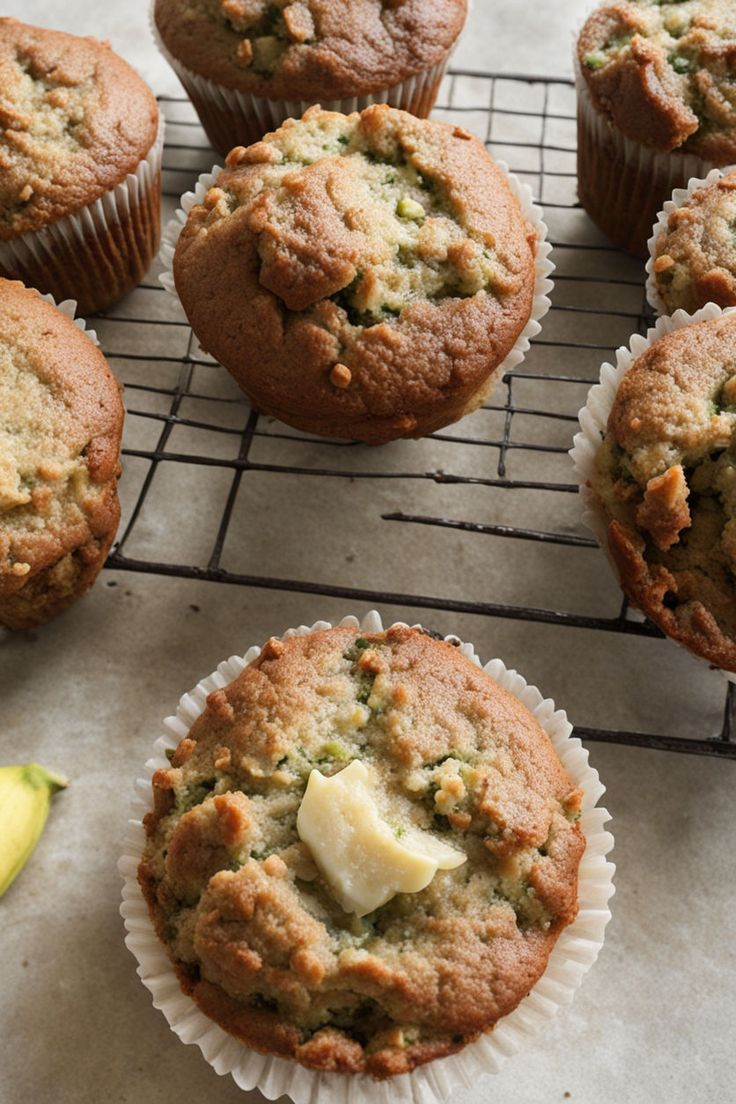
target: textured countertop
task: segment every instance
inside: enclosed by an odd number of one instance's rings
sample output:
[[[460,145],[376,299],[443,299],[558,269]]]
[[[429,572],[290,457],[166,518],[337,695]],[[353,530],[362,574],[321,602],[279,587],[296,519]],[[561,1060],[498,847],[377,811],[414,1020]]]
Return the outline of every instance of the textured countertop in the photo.
[[[2,946],[0,1101],[4,1104],[165,1104],[197,1100],[215,1104],[259,1104],[260,1093],[243,1094],[228,1077],[220,1080],[195,1049],[176,1040],[136,976],[118,912],[120,883],[116,868],[132,785],[165,716],[181,694],[224,658],[292,625],[364,611],[334,599],[108,571],[87,600],[41,631],[0,640],[0,762],[38,761],[71,777],[70,788],[56,798],[46,832],[28,867],[0,903]],[[736,1100],[733,1030],[736,971],[734,885],[736,763],[593,744],[590,757],[605,783],[616,843],[617,887],[605,948],[570,1008],[563,1010],[543,1037],[493,1079],[452,1098],[459,1104],[557,1104],[645,1104]],[[723,702],[719,677],[663,641],[647,651],[601,634],[576,633],[577,652],[558,650],[556,629],[502,620],[433,614],[432,627],[472,639],[485,659],[497,653],[568,710],[573,721],[703,734]],[[454,62],[458,67],[567,76],[571,31],[589,5],[579,0],[560,0],[543,8],[529,0],[475,0],[472,20]],[[147,0],[121,0],[112,6],[72,0],[62,7],[47,0],[5,0],[4,12],[43,25],[108,37],[160,93],[178,93],[176,82],[148,39]],[[521,593],[532,592],[538,605],[554,590],[561,559],[541,548],[539,558],[519,563]],[[462,547],[437,539],[432,551],[431,577],[462,578]],[[580,569],[580,592],[585,599],[610,583],[592,551]],[[377,576],[408,570],[379,547],[373,551]],[[509,581],[490,556],[483,567],[491,596]],[[318,561],[322,548],[304,541],[294,549],[295,560]],[[424,533],[411,570],[429,571]],[[384,607],[385,618],[415,620],[411,610]],[[329,509],[329,500],[318,495],[310,509]]]

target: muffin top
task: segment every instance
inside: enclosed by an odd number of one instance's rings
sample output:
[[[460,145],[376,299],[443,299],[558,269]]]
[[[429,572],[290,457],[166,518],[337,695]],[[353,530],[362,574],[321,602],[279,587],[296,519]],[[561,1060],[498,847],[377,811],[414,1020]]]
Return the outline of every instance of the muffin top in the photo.
[[[651,267],[655,284],[669,314],[680,307],[692,314],[710,301],[724,307],[736,305],[736,237],[733,232],[736,221],[736,171],[732,171],[706,186],[697,189],[685,202],[670,213],[664,226],[657,235]]]
[[[443,61],[460,33],[466,17],[467,0],[344,0],[340,4],[327,0],[156,0],[154,12],[155,24],[168,51],[193,72],[229,88],[245,90],[266,98],[308,101],[331,100],[384,90]]]
[[[460,1048],[515,1007],[543,972],[555,939],[577,913],[577,870],[585,842],[577,821],[581,801],[544,731],[529,711],[451,645],[418,630],[395,626],[386,632],[362,635],[344,627],[270,643],[232,684],[209,695],[206,709],[171,756],[171,767],[153,775],[154,811],[145,819],[148,841],[138,874],[159,934],[177,965],[181,982],[206,1013],[253,1048],[295,1058],[307,1067],[390,1076]],[[459,852],[459,865],[438,871],[427,888],[399,893],[364,917],[345,909],[298,831],[297,819],[312,772],[332,778],[357,760],[371,779],[386,827],[400,841],[419,831]],[[335,841],[341,836],[339,818],[334,821]]]
[[[179,239],[174,260],[175,286],[200,342],[231,371],[255,401],[285,421],[309,415],[316,431],[368,440],[421,435],[439,404],[462,406],[507,354],[529,318],[533,299],[535,239],[506,180],[481,143],[464,130],[380,105],[350,116],[310,109],[301,121],[290,120],[255,146],[231,150],[227,168],[189,217]]]
[[[736,314],[730,312],[715,320],[693,323],[660,339],[635,360],[621,381],[598,457],[592,488],[609,519],[609,542],[626,593],[665,633],[718,666],[736,671],[736,366],[734,362]]]
[[[65,315],[22,284],[0,279],[0,592],[24,585],[35,573],[78,545],[100,511],[110,511],[108,486],[119,474],[119,450],[123,413],[119,389],[102,353]]]
[[[679,148],[722,166],[736,159],[736,88],[732,79],[736,50],[736,5],[730,0],[676,0],[668,3],[657,0],[635,0],[604,5],[589,17],[578,39],[578,59],[596,108],[610,117],[611,121],[629,138],[665,152]]]
[[[127,63],[114,53],[108,43],[29,26],[11,18],[0,18],[0,241],[38,229],[95,201],[136,169],[155,141],[158,125],[158,110],[153,94]]]

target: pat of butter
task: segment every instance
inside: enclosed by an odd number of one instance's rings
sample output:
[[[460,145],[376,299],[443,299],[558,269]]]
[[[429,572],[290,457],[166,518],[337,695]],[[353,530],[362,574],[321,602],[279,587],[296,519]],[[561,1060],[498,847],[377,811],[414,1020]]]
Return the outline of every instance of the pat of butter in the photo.
[[[364,916],[384,904],[396,894],[418,892],[430,884],[438,869],[453,869],[467,861],[466,855],[417,828],[406,828],[399,839],[386,821],[382,819],[373,792],[373,778],[364,763],[356,760],[331,777],[325,777],[317,770],[312,770],[297,818],[297,830],[336,899],[345,911]]]

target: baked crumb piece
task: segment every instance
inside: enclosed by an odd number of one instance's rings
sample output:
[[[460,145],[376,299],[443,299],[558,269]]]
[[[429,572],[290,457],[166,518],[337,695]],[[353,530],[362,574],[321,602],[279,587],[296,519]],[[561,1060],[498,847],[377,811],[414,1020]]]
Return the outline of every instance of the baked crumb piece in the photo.
[[[331,369],[330,378],[333,385],[341,389],[347,388],[350,384],[352,378],[352,374],[349,368],[342,364],[337,364]]]

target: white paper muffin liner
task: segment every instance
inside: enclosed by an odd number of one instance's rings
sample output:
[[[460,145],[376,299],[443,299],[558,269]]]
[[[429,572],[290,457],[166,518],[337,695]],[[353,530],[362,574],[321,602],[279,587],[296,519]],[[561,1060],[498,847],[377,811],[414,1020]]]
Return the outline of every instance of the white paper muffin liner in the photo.
[[[423,1065],[414,1071],[380,1083],[368,1076],[312,1072],[292,1061],[251,1051],[200,1012],[194,1001],[182,991],[171,962],[156,935],[137,880],[137,868],[146,841],[141,819],[152,807],[151,777],[155,770],[169,766],[164,751],[176,747],[205,709],[207,694],[232,682],[262,651],[254,645],[241,657],[231,657],[181,699],[175,716],[167,718],[143,777],[137,781],[119,871],[125,882],[120,910],[127,931],[125,943],[139,963],[137,972],[174,1032],[186,1043],[195,1043],[218,1074],[229,1073],[243,1090],[257,1089],[271,1101],[285,1095],[297,1104],[440,1104],[459,1086],[475,1086],[482,1075],[498,1072],[506,1059],[527,1044],[573,996],[603,945],[615,868],[606,858],[613,845],[613,836],[603,828],[610,815],[597,804],[605,790],[595,770],[588,765],[588,752],[572,733],[566,714],[497,658],[482,668],[533,713],[549,736],[574,785],[583,791],[581,824],[587,843],[579,868],[579,911],[576,920],[559,936],[542,977],[514,1011],[500,1021],[493,1030],[455,1055]],[[381,616],[373,610],[362,619],[347,616],[339,624],[368,633],[382,631]],[[286,631],[283,639],[333,627],[322,621]],[[460,644],[459,651],[478,666],[482,664],[471,644]]]
[[[51,294],[44,294],[36,292],[42,299],[58,309],[61,313],[71,320],[77,328],[84,332],[94,345],[99,347],[100,343],[95,330],[88,328],[87,324],[84,318],[80,317],[76,317],[77,305],[76,300],[68,299],[57,303]]]
[[[606,432],[609,416],[622,379],[632,363],[661,338],[694,323],[713,320],[725,314],[736,311],[736,307],[723,309],[711,303],[691,315],[680,309],[670,316],[662,314],[644,336],[637,334],[632,335],[628,347],[623,346],[616,350],[616,364],[603,363],[600,373],[600,382],[591,388],[585,405],[578,414],[581,431],[575,435],[573,446],[569,452],[578,479],[582,506],[582,520],[595,537],[620,583],[619,572],[608,546],[608,520],[605,511],[597,501],[590,484],[595,475],[595,460]],[[729,681],[736,682],[736,674],[713,666],[709,661],[699,656],[676,641],[671,642],[683,648],[699,662],[720,673]]]
[[[0,243],[0,270],[29,284],[31,278],[24,275],[40,270],[47,274],[47,287],[59,263],[59,258],[72,248],[76,266],[98,279],[102,287],[109,283],[115,262],[105,241],[116,228],[130,221],[131,233],[126,243],[127,250],[118,263],[115,276],[125,283],[131,253],[140,252],[139,245],[145,245],[135,231],[142,229],[136,223],[147,197],[157,191],[161,171],[165,123],[163,115],[159,113],[158,131],[153,145],[134,171],[113,188],[79,211],[65,216],[35,231],[30,231]]]
[[[551,308],[550,295],[554,286],[551,276],[556,267],[550,258],[552,247],[548,240],[548,230],[541,207],[535,204],[531,188],[510,171],[506,162],[496,161],[506,178],[527,222],[535,232],[537,239],[535,258],[535,285],[531,312],[528,320],[513,346],[501,364],[493,371],[489,391],[504,374],[521,364],[530,348],[531,340],[541,332],[541,321]],[[158,276],[164,288],[179,301],[173,276],[173,259],[179,237],[192,207],[201,203],[206,193],[216,182],[223,168],[216,164],[211,171],[200,176],[194,190],[182,194],[179,208],[164,229],[160,257],[164,269]]]
[[[689,180],[686,187],[675,189],[670,200],[665,202],[663,210],[659,212],[652,234],[647,243],[649,255],[646,265],[647,278],[646,293],[649,304],[659,314],[667,314],[669,311],[658,289],[653,266],[656,259],[656,248],[659,237],[666,230],[669,217],[672,212],[688,203],[694,193],[715,183],[726,174],[734,170],[734,166],[723,168],[713,168],[705,178],[694,177]]]
[[[597,110],[578,62],[576,50],[574,61],[576,84],[578,124],[578,176],[589,182],[594,177],[597,183],[604,181],[604,190],[589,199],[587,206],[581,195],[584,208],[597,208],[591,216],[608,235],[605,221],[617,228],[609,236],[618,244],[637,254],[643,253],[655,214],[666,197],[693,177],[705,177],[714,168],[713,164],[695,155],[678,150],[663,152],[630,139],[614,126],[605,114]],[[621,168],[627,173],[621,180]]]
[[[416,114],[420,111],[428,115],[440,84],[460,37],[453,44],[445,58],[434,66],[386,89],[363,95],[333,99],[301,100],[272,99],[229,88],[193,72],[172,55],[163,41],[155,21],[155,0],[150,0],[149,23],[156,46],[173,70],[190,98],[213,148],[224,157],[235,145],[248,146],[279,126],[288,118],[300,118],[308,108],[319,102],[323,109],[349,114],[355,111],[361,111],[373,104],[384,103]]]

